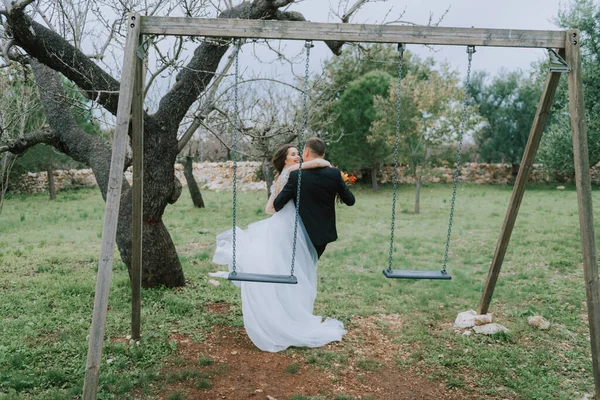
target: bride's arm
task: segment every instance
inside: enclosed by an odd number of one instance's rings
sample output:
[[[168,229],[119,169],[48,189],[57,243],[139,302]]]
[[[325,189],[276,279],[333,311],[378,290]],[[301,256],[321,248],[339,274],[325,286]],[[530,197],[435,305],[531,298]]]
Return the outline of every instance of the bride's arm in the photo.
[[[271,193],[267,202],[265,209],[265,213],[270,214],[275,214],[276,211],[274,207],[274,201],[275,199],[287,182],[290,170],[286,169],[280,174],[275,177],[275,180],[271,188]]]
[[[331,163],[328,161],[324,159],[320,158],[308,161],[302,163],[302,169],[311,169],[325,167],[330,167]],[[298,169],[299,168],[299,164],[295,164],[288,168],[291,170],[289,171],[293,171]]]
[[[276,210],[274,208],[273,204],[275,197],[276,199],[277,194],[274,188],[273,189],[271,195],[270,195],[267,203],[265,209],[265,213],[270,214],[275,214]]]

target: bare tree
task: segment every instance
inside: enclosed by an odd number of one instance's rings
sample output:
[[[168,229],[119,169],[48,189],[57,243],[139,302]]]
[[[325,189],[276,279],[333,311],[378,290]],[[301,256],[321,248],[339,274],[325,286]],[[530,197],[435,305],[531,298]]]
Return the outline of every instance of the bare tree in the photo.
[[[205,204],[199,187],[193,174],[194,169],[193,166],[193,159],[199,155],[200,145],[200,140],[196,138],[189,141],[183,150],[181,151],[179,159],[184,167],[184,174],[194,207],[199,208],[204,208]]]

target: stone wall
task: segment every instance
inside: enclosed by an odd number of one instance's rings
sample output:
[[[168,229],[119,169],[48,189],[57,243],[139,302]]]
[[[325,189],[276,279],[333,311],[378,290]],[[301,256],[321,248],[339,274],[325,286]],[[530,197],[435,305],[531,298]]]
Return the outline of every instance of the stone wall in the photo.
[[[54,173],[55,186],[57,190],[69,188],[94,187],[97,185],[95,177],[91,169],[84,169],[80,170],[71,169],[67,170],[55,170]],[[9,191],[13,193],[38,193],[46,191],[48,186],[47,181],[48,174],[45,172],[34,173],[30,172],[22,175],[18,178],[12,178],[9,182]]]
[[[512,184],[514,180],[511,164],[495,164],[469,163],[461,166],[460,182],[468,182],[478,184]],[[233,162],[220,163],[206,162],[204,163],[194,163],[194,177],[200,184],[201,188],[212,190],[232,190]],[[59,170],[53,171],[57,190],[67,188],[92,187],[96,186],[96,181],[90,168],[81,170]],[[23,174],[20,178],[11,180],[10,187],[11,192],[37,193],[47,190],[47,172]],[[238,162],[238,188],[243,191],[254,190],[266,190],[265,182],[256,180],[257,171],[262,165],[258,162]],[[423,182],[438,183],[445,183],[452,182],[454,169],[447,167],[431,168],[423,173]],[[540,165],[535,165],[530,177],[531,181],[539,183],[550,182],[551,178]],[[392,181],[393,166],[383,166],[379,179],[380,183],[388,183]],[[600,166],[596,165],[590,172],[593,184],[600,185]],[[404,183],[413,183],[412,177],[405,174],[406,169],[402,166],[399,170],[399,182]],[[183,165],[177,163],[175,170],[177,176],[185,186],[186,182],[183,172]],[[131,168],[124,174],[131,184]],[[363,177],[358,175],[359,181]]]
[[[224,190],[232,188],[233,162],[218,163],[210,162],[194,163],[193,175],[202,188],[212,190]],[[93,187],[97,185],[92,169],[71,170],[54,170],[54,176],[56,189]],[[47,190],[47,172],[22,174],[18,179],[11,179],[9,190],[14,193],[39,193]],[[256,173],[262,164],[258,162],[238,162],[237,174],[238,178],[238,188],[243,191],[252,190],[266,190],[266,185],[264,181],[256,181]],[[183,185],[187,184],[184,176],[182,164],[176,164],[175,173]],[[131,185],[132,179],[131,167],[124,174]]]
[[[507,164],[465,163],[461,168],[459,178],[459,182],[468,182],[478,184],[513,184],[516,177],[512,175],[512,164]],[[455,168],[445,167],[438,167],[428,169],[423,172],[422,181],[432,183],[451,183],[454,178]],[[534,165],[532,172],[530,175],[530,181],[540,183],[551,182],[551,176],[539,165]],[[382,176],[378,180],[383,183],[388,183],[393,181],[393,166],[384,166],[382,170]],[[398,181],[401,183],[414,183],[413,177],[407,174],[407,167],[400,167],[398,173]]]

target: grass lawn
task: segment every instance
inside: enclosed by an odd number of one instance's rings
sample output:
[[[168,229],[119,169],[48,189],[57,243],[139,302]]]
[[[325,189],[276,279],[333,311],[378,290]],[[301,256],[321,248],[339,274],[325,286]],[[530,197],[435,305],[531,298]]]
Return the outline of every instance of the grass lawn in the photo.
[[[398,372],[409,367],[449,387],[466,388],[494,398],[543,399],[575,399],[593,391],[593,382],[575,188],[559,191],[549,186],[533,187],[526,192],[490,310],[495,320],[511,331],[491,337],[457,335],[451,325],[458,313],[477,307],[512,189],[508,186],[459,186],[448,269],[454,279],[442,282],[386,280],[380,271],[388,265],[391,188],[384,186],[377,194],[364,187],[356,186],[357,205],[350,208],[340,205],[338,217],[339,240],[329,246],[319,264],[319,291],[315,313],[349,321],[356,316],[397,315],[404,320],[400,334],[393,333],[393,342],[404,344],[409,357],[397,357]],[[102,229],[104,204],[98,190],[59,191],[57,201],[49,202],[46,195],[8,196],[0,221],[0,399],[67,399],[81,394]],[[176,243],[188,283],[185,288],[174,290],[159,289],[143,290],[142,337],[140,345],[129,345],[130,285],[126,269],[116,256],[112,283],[98,399],[151,398],[151,384],[159,385],[166,378],[159,373],[165,360],[176,351],[177,344],[168,338],[175,332],[202,341],[214,325],[243,326],[239,290],[225,281],[218,288],[209,283],[207,273],[218,269],[211,262],[216,234],[230,227],[230,193],[204,192],[207,209],[193,209],[186,191],[178,203],[167,208],[164,219]],[[412,215],[414,187],[402,186],[397,200],[395,269],[439,269],[444,251],[451,192],[451,185],[427,185],[422,188],[421,215]],[[239,193],[239,226],[267,217],[263,212],[266,193]],[[527,316],[542,315],[552,323],[550,329],[542,332],[527,324]],[[203,313],[205,303],[229,303],[230,314]],[[316,361],[321,353],[316,350],[302,350]],[[594,192],[594,209],[600,209],[600,197]]]

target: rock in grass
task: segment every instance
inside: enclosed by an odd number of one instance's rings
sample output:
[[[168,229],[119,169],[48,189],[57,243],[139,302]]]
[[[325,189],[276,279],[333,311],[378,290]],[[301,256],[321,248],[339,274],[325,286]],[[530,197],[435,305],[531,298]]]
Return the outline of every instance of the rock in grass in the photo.
[[[474,324],[478,326],[488,324],[492,322],[492,315],[490,314],[481,314],[483,315],[478,315],[474,316]]]
[[[549,321],[548,321],[543,317],[538,315],[536,316],[532,316],[528,317],[528,323],[533,326],[539,329],[540,330],[545,330],[549,329],[550,325]]]
[[[457,315],[454,325],[459,328],[469,328],[475,326],[475,321],[474,319],[477,314],[474,310],[470,310],[468,311],[462,312]]]
[[[220,282],[216,281],[217,280],[210,279],[209,282],[211,284],[214,286],[220,286]]]
[[[474,330],[475,333],[480,334],[492,335],[501,332],[508,332],[509,330],[503,326],[495,323],[490,323],[484,325],[478,326],[474,326],[473,330]]]

